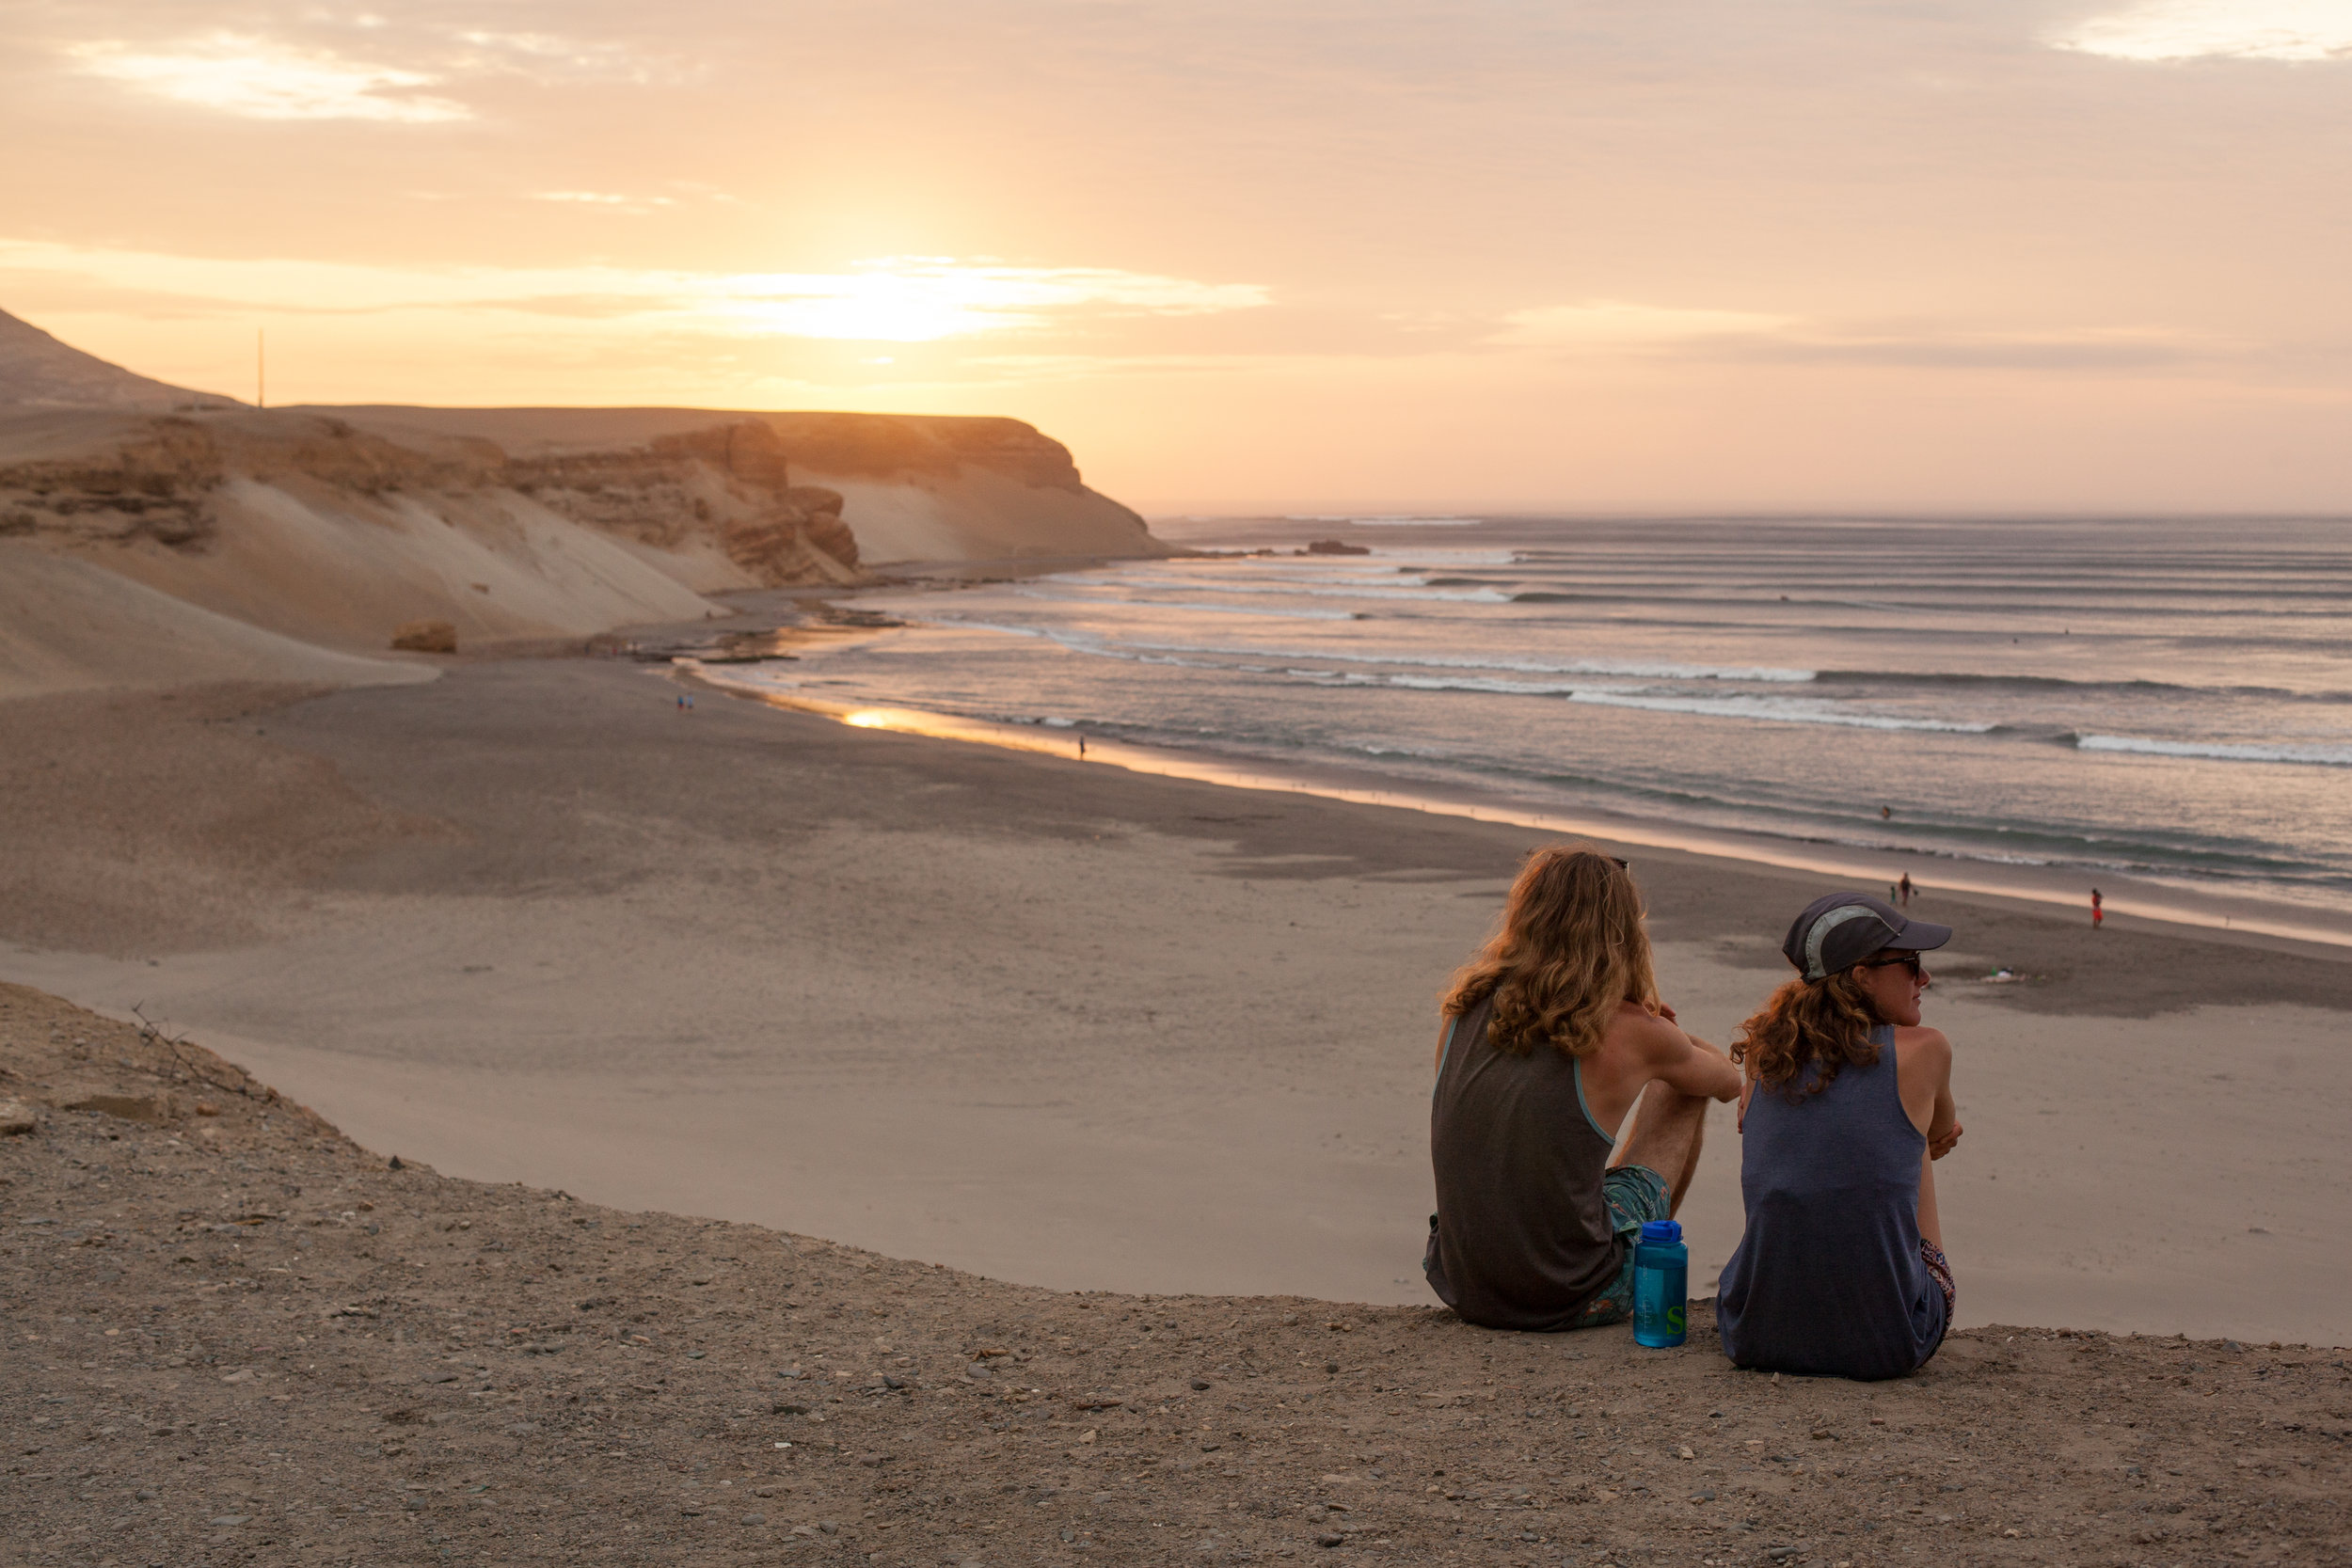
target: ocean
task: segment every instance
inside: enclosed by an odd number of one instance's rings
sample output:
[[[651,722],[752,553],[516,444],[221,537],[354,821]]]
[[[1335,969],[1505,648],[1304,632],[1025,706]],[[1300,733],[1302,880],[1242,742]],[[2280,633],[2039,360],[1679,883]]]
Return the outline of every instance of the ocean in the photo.
[[[2352,521],[2327,519],[1629,519],[1362,516],[1161,519],[1154,532],[1194,549],[1280,551],[1248,558],[1139,562],[946,591],[900,591],[860,599],[910,624],[796,663],[727,670],[730,680],[829,705],[877,705],[1222,758],[1280,777],[1514,805],[1600,830],[1777,859],[2087,899],[2089,890],[2284,927],[2352,930]],[[1320,539],[1370,553],[1291,554]]]

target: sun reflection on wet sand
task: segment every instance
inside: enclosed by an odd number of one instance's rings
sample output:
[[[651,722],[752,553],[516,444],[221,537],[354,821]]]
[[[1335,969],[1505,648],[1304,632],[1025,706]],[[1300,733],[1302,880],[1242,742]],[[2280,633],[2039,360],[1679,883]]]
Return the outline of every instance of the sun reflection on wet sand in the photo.
[[[1823,844],[1804,854],[1729,833],[1678,832],[1628,818],[1565,816],[1492,799],[1362,787],[1334,775],[1263,770],[1208,755],[1105,738],[1073,725],[1047,729],[956,717],[915,708],[837,703],[738,681],[690,657],[675,661],[677,673],[730,695],[827,717],[851,726],[1078,759],[1083,736],[1083,761],[1136,772],[1245,789],[1279,791],[1359,804],[1383,806],[1815,873],[1870,886],[1888,879],[1890,857],[1862,858]],[[2142,884],[2127,901],[2108,896],[2106,909],[2149,919],[2341,946],[2352,946],[2352,931],[2234,914],[2182,899],[2169,889]],[[2082,901],[2074,885],[2038,887],[2026,873],[2002,883],[1971,877],[1963,863],[1911,856],[1940,889],[2074,908]]]

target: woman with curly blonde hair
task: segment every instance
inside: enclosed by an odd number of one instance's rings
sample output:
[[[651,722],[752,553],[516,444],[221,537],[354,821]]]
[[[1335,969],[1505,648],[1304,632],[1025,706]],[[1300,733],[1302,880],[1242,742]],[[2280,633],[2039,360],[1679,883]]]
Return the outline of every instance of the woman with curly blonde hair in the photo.
[[[1931,1166],[1962,1135],[1950,1089],[1951,1045],[1941,1031],[1921,1026],[1920,1000],[1931,980],[1920,956],[1949,942],[1950,927],[1908,919],[1883,901],[1857,894],[1832,894],[1810,904],[1790,928],[1783,952],[1800,972],[1743,1024],[1731,1053],[1746,1074],[1742,1104],[1744,1236],[1720,1278],[1717,1319],[1725,1353],[1741,1367],[1871,1380],[1908,1374],[1935,1353],[1947,1327],[1956,1293],[1940,1232]]]
[[[1678,1208],[1697,1164],[1707,1101],[1735,1099],[1740,1076],[1723,1051],[1685,1035],[1657,994],[1640,895],[1623,861],[1573,844],[1534,851],[1514,882],[1498,932],[1455,976],[1443,1001],[1432,1112],[1432,1150],[1438,1201],[1423,1267],[1435,1292],[1466,1320],[1491,1327],[1546,1331],[1614,1323],[1631,1315],[1632,1235]]]

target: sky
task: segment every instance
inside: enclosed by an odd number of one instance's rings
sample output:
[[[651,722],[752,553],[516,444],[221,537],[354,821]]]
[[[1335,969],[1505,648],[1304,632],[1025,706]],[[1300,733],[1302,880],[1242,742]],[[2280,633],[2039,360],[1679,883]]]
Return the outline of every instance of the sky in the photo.
[[[1147,512],[2352,512],[2352,0],[675,0],[0,1],[0,308],[146,375],[250,398],[263,333],[271,404],[658,404],[1011,415],[1070,443],[1090,483]]]

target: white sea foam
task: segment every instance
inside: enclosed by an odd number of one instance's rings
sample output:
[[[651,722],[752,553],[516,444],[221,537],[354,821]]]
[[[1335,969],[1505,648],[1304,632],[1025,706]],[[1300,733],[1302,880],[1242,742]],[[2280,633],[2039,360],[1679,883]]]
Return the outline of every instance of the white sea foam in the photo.
[[[1569,695],[1592,689],[1581,683],[1576,684],[1516,681],[1492,677],[1390,675],[1384,684],[1401,689],[1430,690],[1458,690],[1510,695],[1532,695],[1546,696]]]
[[[1993,724],[1896,717],[1841,710],[1829,704],[1798,699],[1755,696],[1698,698],[1577,690],[1570,701],[1646,710],[1787,723],[1811,723],[1876,730],[1983,734],[1993,730]]]
[[[1302,608],[1284,610],[1248,606],[1205,604],[1178,601],[1121,601],[1080,595],[1048,594],[1031,590],[1015,590],[1017,596],[1055,602],[1082,604],[1100,609],[1126,607],[1143,609],[1183,610],[1205,613],[1243,615],[1274,619],[1296,619],[1328,621],[1347,621],[1355,618],[1350,612]]]
[[[1813,671],[1751,667],[1723,667],[1691,664],[1598,659],[1556,662],[1523,659],[1339,651],[1327,649],[1283,649],[1126,641],[1126,646],[1169,652],[1282,657],[1417,669],[1508,671],[1517,673],[1613,676],[1649,679],[1744,681],[1779,684],[1810,682],[1815,678]]]
[[[1321,582],[1246,583],[1209,581],[1188,577],[1182,580],[1095,577],[1082,578],[1065,578],[1054,579],[1160,593],[1177,588],[1187,592],[1366,598],[1388,600],[1426,600],[1498,604],[1510,602],[1510,594],[1492,589],[1451,590],[1413,587],[1407,578],[1402,587],[1394,578],[1357,584],[1335,578]]]
[[[2352,767],[2352,747],[2317,745],[2255,744],[2169,740],[2131,736],[2083,735],[2075,738],[2078,750],[2223,761]]]
[[[1308,515],[1291,516],[1285,520],[1325,523],[1342,523],[1363,527],[1477,527],[1485,518],[1458,516],[1428,516],[1403,515]]]

